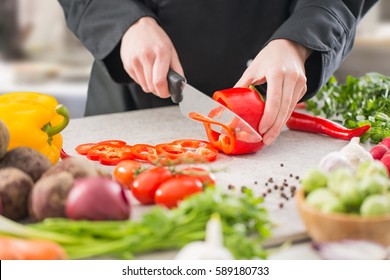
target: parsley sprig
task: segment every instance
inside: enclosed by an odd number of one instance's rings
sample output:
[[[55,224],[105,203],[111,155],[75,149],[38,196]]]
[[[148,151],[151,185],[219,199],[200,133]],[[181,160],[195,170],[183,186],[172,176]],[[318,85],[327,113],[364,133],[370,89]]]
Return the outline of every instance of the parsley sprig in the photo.
[[[356,77],[348,76],[344,84],[339,84],[336,78],[332,77],[324,87],[310,100],[306,101],[307,110],[317,115],[336,121],[349,128],[354,128],[369,124],[372,128],[361,137],[361,142],[366,142],[368,139],[372,143],[376,144],[386,137],[390,136],[390,77],[377,73],[369,73],[361,77]]]

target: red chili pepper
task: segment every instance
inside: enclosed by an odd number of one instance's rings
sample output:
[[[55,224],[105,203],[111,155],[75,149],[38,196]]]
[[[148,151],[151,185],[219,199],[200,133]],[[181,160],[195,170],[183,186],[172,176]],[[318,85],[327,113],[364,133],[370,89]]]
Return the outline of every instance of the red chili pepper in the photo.
[[[359,137],[363,134],[370,129],[370,125],[365,125],[361,127],[353,129],[349,129],[341,125],[324,118],[294,111],[291,116],[286,123],[286,125],[289,129],[309,132],[323,134],[339,139],[350,140],[354,137]]]
[[[195,120],[202,121],[205,127],[207,136],[211,144],[226,154],[244,154],[257,152],[264,146],[263,142],[250,142],[250,133],[246,132],[243,127],[241,131],[234,123],[227,125],[214,121],[212,118],[216,116],[219,112],[219,108],[217,108],[210,112],[208,116],[204,116],[194,112],[191,113],[189,117]],[[264,112],[265,103],[258,92],[251,88],[232,88],[215,92],[213,95],[213,99],[214,99],[237,114],[256,130],[258,130],[259,124]],[[222,133],[215,131],[211,126],[220,126],[222,129]]]

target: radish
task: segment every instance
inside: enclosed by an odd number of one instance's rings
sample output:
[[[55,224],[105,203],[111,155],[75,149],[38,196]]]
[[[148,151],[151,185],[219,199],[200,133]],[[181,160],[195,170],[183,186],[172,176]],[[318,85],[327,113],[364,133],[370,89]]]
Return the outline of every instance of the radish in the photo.
[[[383,144],[378,144],[371,148],[370,152],[372,156],[375,160],[380,160],[387,151],[389,150],[388,147]]]
[[[387,169],[388,171],[389,177],[390,175],[390,150],[380,159],[382,160],[380,160]]]
[[[385,145],[389,150],[390,148],[390,137],[387,137],[383,139],[379,144]]]

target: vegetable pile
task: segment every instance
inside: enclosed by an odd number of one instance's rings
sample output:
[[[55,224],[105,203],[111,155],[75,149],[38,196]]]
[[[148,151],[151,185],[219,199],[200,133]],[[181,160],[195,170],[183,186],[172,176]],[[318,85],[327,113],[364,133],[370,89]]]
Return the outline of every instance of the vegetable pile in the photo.
[[[306,109],[314,114],[333,120],[340,123],[345,127],[353,129],[369,124],[371,125],[371,129],[360,138],[362,142],[369,140],[373,143],[377,143],[390,136],[390,77],[385,76],[377,73],[370,73],[360,77],[347,76],[345,84],[339,84],[334,76],[311,100],[306,101]]]
[[[204,240],[206,224],[214,213],[218,213],[223,227],[224,239],[224,244],[232,253],[236,259],[247,259],[266,258],[267,253],[261,246],[262,241],[270,235],[270,224],[267,211],[262,205],[263,199],[255,196],[249,189],[244,189],[242,193],[227,193],[216,188],[208,188],[203,192],[192,196],[180,203],[178,207],[170,210],[165,207],[154,206],[150,212],[144,215],[140,221],[77,221],[65,219],[46,219],[42,222],[25,226],[15,223],[0,216],[0,232],[22,237],[41,238],[57,242],[63,247],[70,258],[77,259],[108,256],[122,258],[133,258],[134,255],[158,250],[178,249],[190,242],[198,240]]]
[[[360,164],[355,172],[345,167],[340,167],[328,173],[318,168],[310,169],[304,176],[301,183],[306,196],[306,202],[324,213],[344,213],[365,216],[378,216],[390,214],[390,178],[386,168],[381,162],[374,160],[366,161]]]

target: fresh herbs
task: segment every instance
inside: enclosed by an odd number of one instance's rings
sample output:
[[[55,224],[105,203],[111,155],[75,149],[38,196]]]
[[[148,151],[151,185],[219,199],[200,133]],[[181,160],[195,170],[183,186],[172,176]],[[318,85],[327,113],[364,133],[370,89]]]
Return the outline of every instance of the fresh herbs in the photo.
[[[307,110],[313,113],[340,123],[344,126],[350,128],[355,128],[370,124],[372,128],[361,137],[361,143],[369,140],[373,143],[378,143],[384,138],[390,136],[390,77],[385,76],[377,73],[369,73],[361,77],[356,77],[348,76],[344,84],[339,84],[333,76],[326,85],[319,91],[317,95],[310,100],[306,101]]]
[[[180,203],[177,208],[170,210],[166,208],[155,206],[138,221],[76,221],[65,219],[47,219],[40,223],[23,226],[27,231],[21,230],[22,225],[18,226],[17,231],[13,231],[11,227],[0,227],[0,232],[26,237],[32,232],[36,239],[41,234],[42,238],[51,239],[58,242],[66,251],[70,258],[75,259],[98,257],[132,258],[137,254],[160,250],[178,249],[190,242],[204,239],[206,225],[213,213],[219,213],[223,227],[225,245],[237,259],[254,259],[259,258],[263,259],[267,257],[267,253],[261,246],[262,241],[270,235],[270,223],[266,209],[262,205],[263,199],[254,196],[250,189],[246,189],[239,193],[233,191],[225,192],[216,188],[208,188],[202,193],[192,196]]]

